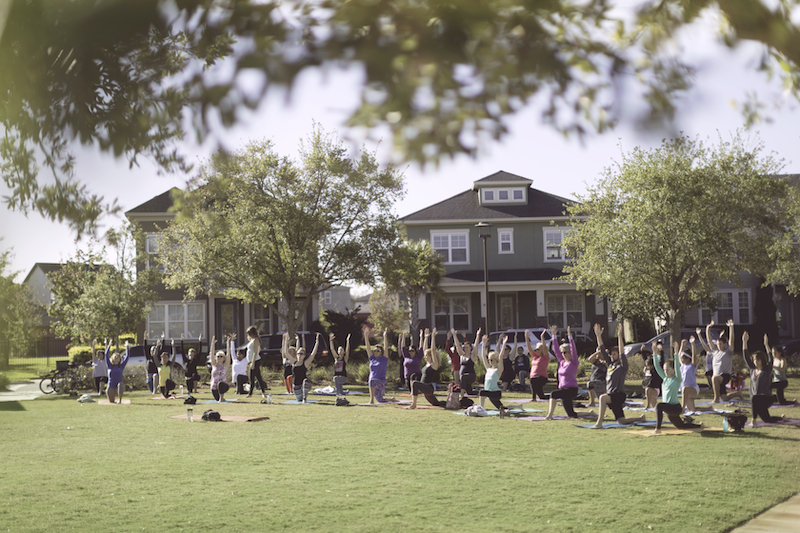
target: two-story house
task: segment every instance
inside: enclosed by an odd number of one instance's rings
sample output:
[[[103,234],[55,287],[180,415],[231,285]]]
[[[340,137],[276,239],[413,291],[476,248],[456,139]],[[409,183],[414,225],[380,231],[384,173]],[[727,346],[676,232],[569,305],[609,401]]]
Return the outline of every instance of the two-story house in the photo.
[[[602,298],[595,298],[558,279],[566,262],[562,240],[570,225],[564,209],[570,200],[533,188],[532,180],[501,171],[474,182],[471,189],[401,218],[410,240],[428,239],[444,259],[446,274],[440,286],[446,296],[439,301],[432,301],[430,295],[420,302],[420,316],[427,325],[434,325],[441,331],[455,328],[460,331],[475,331],[484,325],[488,305],[489,324],[492,330],[520,329],[556,325],[562,329],[569,325],[577,332],[588,332],[593,322],[607,320],[607,302]],[[483,240],[481,234],[490,236],[486,239],[488,277],[488,302],[485,297]],[[490,227],[475,227],[479,222],[490,223]]]
[[[184,300],[184,290],[170,289],[162,285],[156,288],[159,298],[148,315],[145,323],[137,333],[140,339],[143,334],[148,341],[156,341],[163,331],[167,338],[180,338],[182,333],[187,339],[195,339],[202,335],[206,341],[214,334],[219,340],[227,333],[236,332],[239,339],[245,339],[245,330],[251,325],[256,325],[261,335],[269,335],[284,331],[285,327],[276,314],[264,305],[247,303],[227,298],[220,294],[205,295],[195,300]],[[129,220],[138,224],[145,233],[145,250],[148,256],[147,265],[153,264],[158,267],[158,235],[177,214],[171,210],[173,204],[172,189],[156,196],[125,213]],[[315,298],[309,306],[299,329],[307,330],[313,321],[319,317],[320,307],[319,299]]]

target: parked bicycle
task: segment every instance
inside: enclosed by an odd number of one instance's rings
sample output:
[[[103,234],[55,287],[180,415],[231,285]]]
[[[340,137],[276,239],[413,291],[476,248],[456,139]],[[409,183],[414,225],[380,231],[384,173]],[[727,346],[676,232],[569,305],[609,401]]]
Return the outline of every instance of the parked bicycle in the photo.
[[[79,373],[79,368],[83,366],[90,366],[92,363],[74,363],[66,361],[56,361],[57,368],[42,376],[39,385],[42,392],[46,394],[59,393],[68,393],[77,390],[79,382],[82,382],[82,377]]]

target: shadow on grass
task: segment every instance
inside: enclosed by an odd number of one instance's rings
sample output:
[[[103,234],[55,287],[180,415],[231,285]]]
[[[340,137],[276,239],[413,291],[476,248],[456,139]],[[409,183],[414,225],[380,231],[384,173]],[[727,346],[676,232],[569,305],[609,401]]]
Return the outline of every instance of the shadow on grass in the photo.
[[[20,401],[11,401],[9,402],[0,402],[0,411],[27,411],[23,405]]]
[[[709,431],[703,431],[699,433],[703,438],[708,438],[712,439],[723,438],[756,439],[782,441],[796,442],[800,441],[800,433],[793,437],[786,437],[767,434],[751,428],[747,428],[743,431],[739,432],[727,432],[729,433]],[[800,431],[800,427],[793,425],[783,425],[779,427],[791,428],[796,431]],[[771,427],[777,427],[779,426],[768,426]]]

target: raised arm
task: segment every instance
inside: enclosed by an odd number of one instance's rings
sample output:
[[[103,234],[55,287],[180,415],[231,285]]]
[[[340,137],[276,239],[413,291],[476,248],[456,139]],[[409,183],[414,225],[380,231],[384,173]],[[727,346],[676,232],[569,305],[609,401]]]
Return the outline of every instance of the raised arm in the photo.
[[[765,333],[763,338],[764,348],[766,352],[766,353],[771,355],[771,348],[769,344],[768,335],[769,334]]]
[[[732,353],[733,352],[735,344],[734,329],[734,322],[731,318],[725,323],[728,327],[729,333],[728,332],[729,338],[730,349]]]
[[[508,337],[505,333],[502,338],[498,353],[498,365],[497,370],[499,374],[502,374],[504,365],[503,358],[502,354],[504,353],[508,338]]]
[[[464,355],[463,348],[458,338],[458,332],[457,332],[455,328],[451,329],[452,341],[453,339],[454,346],[459,357]]]
[[[617,325],[617,329],[616,331],[618,343],[618,349],[621,356],[624,352],[624,347],[623,328],[623,324],[620,320]]]
[[[431,354],[432,358],[431,365],[434,370],[438,370],[440,366],[440,359],[436,345],[435,338],[438,329],[434,328],[431,333],[431,346],[430,344]]]
[[[364,338],[366,351],[369,358],[372,354],[372,350],[371,349],[369,337],[370,337],[370,332],[368,326],[364,325],[362,328],[362,333]]]
[[[698,362],[697,360],[699,355],[697,349],[695,341],[696,340],[695,336],[690,336],[689,341],[692,351],[692,363],[696,368]],[[701,328],[697,328],[698,333]],[[698,337],[699,339],[699,334]]]
[[[755,364],[749,356],[748,345],[749,337],[749,333],[745,330],[742,335],[742,348],[743,358],[748,366],[751,370],[756,369]]]
[[[170,362],[174,363],[175,361],[176,352],[175,347],[175,341],[173,337],[171,340],[171,352],[169,360]]]
[[[319,347],[320,341],[320,336],[321,336],[319,332],[317,332],[314,346],[309,356],[305,359],[304,364],[309,369],[315,357]]]
[[[346,338],[346,342],[344,360],[346,362],[350,361],[349,360],[350,346],[351,334],[348,334]]]
[[[482,329],[478,328],[475,339],[474,343],[472,345],[472,349],[471,353],[467,354],[474,362],[476,352],[482,348],[478,348],[481,346],[480,342]]]
[[[567,328],[568,341],[570,346],[571,356],[571,362],[577,365],[578,358],[578,354],[575,342],[571,334],[571,330],[569,325]]]
[[[532,357],[533,355],[533,348],[531,348],[531,330],[527,329],[525,331],[525,347],[528,348],[528,352]]]
[[[610,357],[604,345],[603,336],[604,328],[600,324],[596,323],[593,328],[595,333],[598,347],[598,351],[600,352],[602,358],[606,363],[610,363],[611,361]]]
[[[705,334],[705,342],[701,337],[701,343],[708,354],[712,351],[712,346],[713,346],[711,334],[711,329],[714,324],[714,322],[712,319],[706,327]]]
[[[480,344],[476,343],[475,347],[480,346],[479,354],[480,360],[483,365],[486,369],[490,368],[487,357],[488,355],[488,336],[484,335]]]
[[[388,339],[388,328],[385,328],[383,334],[383,356],[387,358],[388,359],[389,352],[388,350],[389,346]]]
[[[333,333],[329,333],[329,346],[331,351],[334,355],[335,359],[337,354],[338,356],[338,350],[335,343],[335,337]]]

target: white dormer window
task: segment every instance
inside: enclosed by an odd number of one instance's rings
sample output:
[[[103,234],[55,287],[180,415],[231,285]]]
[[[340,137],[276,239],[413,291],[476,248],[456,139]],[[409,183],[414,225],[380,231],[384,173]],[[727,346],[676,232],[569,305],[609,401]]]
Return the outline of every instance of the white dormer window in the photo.
[[[526,201],[526,197],[524,188],[514,187],[498,187],[494,188],[485,188],[481,189],[481,193],[482,203],[486,204],[497,203],[511,204],[516,203],[523,203]]]

